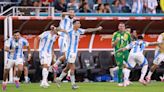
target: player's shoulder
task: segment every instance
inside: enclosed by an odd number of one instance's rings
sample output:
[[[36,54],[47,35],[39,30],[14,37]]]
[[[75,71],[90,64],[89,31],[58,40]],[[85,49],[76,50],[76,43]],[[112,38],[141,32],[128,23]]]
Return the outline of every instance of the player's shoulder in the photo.
[[[22,40],[20,41],[27,41],[27,39],[23,37],[19,38]]]
[[[120,33],[117,31],[113,33],[113,36],[118,35]]]
[[[126,34],[130,36],[131,34],[130,33],[126,31],[125,34]]]
[[[160,34],[160,35],[164,37],[164,32]]]

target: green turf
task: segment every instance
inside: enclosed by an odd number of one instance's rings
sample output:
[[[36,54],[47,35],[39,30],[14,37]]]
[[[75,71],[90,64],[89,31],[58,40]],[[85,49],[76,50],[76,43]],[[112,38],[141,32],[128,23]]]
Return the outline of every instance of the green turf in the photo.
[[[77,83],[80,87],[80,88],[76,90],[72,90],[70,84],[71,83],[63,83],[61,87],[59,88],[57,88],[57,87],[53,82],[49,88],[41,88],[38,83],[26,84],[21,84],[21,87],[17,89],[14,84],[9,84],[8,83],[6,92],[164,92],[164,83],[160,82],[155,82],[148,85],[149,86],[144,86],[142,85],[137,82],[136,82],[131,85],[127,87],[118,87],[116,83],[102,82],[100,83],[97,82],[93,83]]]

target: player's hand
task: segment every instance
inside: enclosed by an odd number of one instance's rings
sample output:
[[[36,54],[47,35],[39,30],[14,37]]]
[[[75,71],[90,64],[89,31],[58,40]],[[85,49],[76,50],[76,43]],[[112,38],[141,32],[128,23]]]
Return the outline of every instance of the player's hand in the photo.
[[[98,30],[102,30],[103,28],[104,27],[100,26],[96,29]]]
[[[28,54],[28,60],[26,61],[30,61],[32,56],[30,55],[32,54]]]

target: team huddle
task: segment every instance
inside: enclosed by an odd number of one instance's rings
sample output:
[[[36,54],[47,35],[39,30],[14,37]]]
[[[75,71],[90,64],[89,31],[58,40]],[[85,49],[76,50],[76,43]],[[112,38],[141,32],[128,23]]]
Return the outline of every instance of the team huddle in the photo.
[[[66,62],[67,64],[65,68],[63,70],[59,77],[56,78],[55,81],[58,87],[60,87],[61,81],[68,73],[70,76],[71,84],[72,89],[75,89],[80,88],[76,85],[75,80],[75,61],[77,56],[78,50],[78,45],[80,37],[81,34],[85,34],[87,32],[92,32],[102,30],[102,27],[100,26],[96,28],[92,28],[84,29],[80,28],[81,26],[80,21],[76,20],[73,19],[75,15],[73,10],[69,10],[69,12],[63,13],[62,12],[60,24],[58,28],[53,25],[50,26],[50,30],[44,32],[34,39],[34,50],[36,51],[38,43],[39,43],[39,53],[40,63],[42,67],[42,80],[40,86],[46,88],[49,86],[47,78],[49,73],[49,67],[50,67],[54,68],[53,69],[55,75],[58,68],[58,67],[62,62]],[[118,78],[119,86],[126,86],[130,84],[129,78],[130,72],[130,68],[134,68],[135,65],[138,64],[142,66],[142,70],[141,71],[142,73],[140,78],[139,81],[140,82],[145,85],[151,80],[151,76],[154,71],[159,64],[163,61],[164,61],[164,33],[162,33],[159,37],[158,41],[152,43],[143,41],[143,37],[141,36],[138,37],[138,40],[134,41],[131,42],[131,37],[129,33],[125,31],[125,24],[120,22],[119,27],[119,31],[113,34],[112,44],[115,49],[115,57],[118,67]],[[10,68],[11,68],[15,67],[16,73],[14,79],[17,89],[20,85],[19,81],[22,73],[25,60],[24,59],[23,50],[25,47],[28,51],[28,62],[31,58],[31,54],[30,47],[28,42],[25,38],[21,37],[20,31],[16,31],[13,33],[13,37],[9,38],[5,43],[5,50],[7,53],[7,62],[5,62],[3,80],[2,86],[2,90],[6,90],[7,84],[7,80],[9,73]],[[150,46],[151,45],[157,45],[159,49],[155,52],[157,52],[155,56],[154,64],[146,77],[145,81],[144,78],[146,74],[148,66],[148,62],[144,56],[143,54],[143,50],[144,50],[146,46]],[[60,50],[62,54],[57,60],[53,50],[54,44],[57,39],[58,37],[58,43]],[[123,75],[124,73],[124,78],[122,78]],[[130,48],[130,53],[129,51]]]

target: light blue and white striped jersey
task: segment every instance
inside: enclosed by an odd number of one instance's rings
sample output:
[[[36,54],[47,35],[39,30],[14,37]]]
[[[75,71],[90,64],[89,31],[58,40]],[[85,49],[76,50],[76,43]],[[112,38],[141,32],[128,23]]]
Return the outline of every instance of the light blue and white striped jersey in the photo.
[[[23,47],[25,46],[29,46],[29,44],[27,40],[25,38],[21,37],[20,36],[19,40],[16,40],[12,37],[8,39],[5,43],[6,47],[9,47],[10,50],[14,50],[14,53],[10,52],[9,51],[7,55],[8,59],[12,59],[15,60],[19,58],[24,58],[23,51]]]
[[[61,20],[59,26],[60,28],[66,30],[67,32],[71,29],[73,29],[73,19],[70,19],[69,16],[66,16],[62,19]],[[60,32],[58,33],[62,36],[60,37],[66,37],[67,36],[66,33],[62,32]]]
[[[149,44],[150,43],[142,40],[136,40],[138,41],[134,41],[127,45],[127,46],[124,48],[131,49],[130,52],[131,53],[143,53],[144,50]]]
[[[73,29],[68,32],[68,47],[67,52],[77,53],[78,49],[79,39],[80,35],[85,33],[85,30],[80,28],[76,31],[74,30]]]
[[[137,13],[138,14],[143,12],[143,7],[144,3],[143,0],[133,0],[132,11],[132,13]]]
[[[47,32],[43,32],[40,36],[39,34],[40,39],[39,46],[39,51],[43,51],[48,53],[52,53],[52,47],[58,36],[55,34],[52,36],[50,32],[51,31],[45,31]]]

